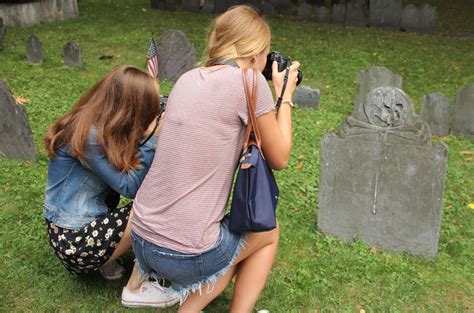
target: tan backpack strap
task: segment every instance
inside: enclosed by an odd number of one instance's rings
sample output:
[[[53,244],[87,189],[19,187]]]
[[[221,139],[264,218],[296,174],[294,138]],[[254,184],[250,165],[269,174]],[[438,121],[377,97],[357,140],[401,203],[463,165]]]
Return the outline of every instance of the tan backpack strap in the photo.
[[[250,92],[250,87],[248,81],[248,69],[243,69],[242,73],[243,75],[243,80],[246,98],[248,111],[248,118],[246,130],[244,140],[244,151],[247,150],[249,143],[251,130],[253,130],[255,137],[256,144],[261,150],[261,139],[256,116],[256,108],[257,86],[257,70],[253,69],[253,84],[252,92]]]

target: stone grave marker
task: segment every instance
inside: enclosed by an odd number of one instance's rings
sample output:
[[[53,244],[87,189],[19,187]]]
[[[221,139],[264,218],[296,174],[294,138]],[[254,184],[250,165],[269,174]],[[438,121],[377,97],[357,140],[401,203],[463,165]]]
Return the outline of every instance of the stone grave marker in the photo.
[[[195,67],[196,59],[195,50],[191,45],[183,32],[178,30],[171,29],[165,32],[161,35],[157,45],[157,51],[159,51],[158,64],[159,62],[159,79],[166,79],[175,82],[184,73]]]
[[[421,32],[425,32],[430,33],[434,32],[436,28],[437,16],[437,11],[435,7],[431,6],[428,4],[424,4],[421,8],[421,14],[419,27],[419,31]]]
[[[423,96],[420,116],[429,126],[433,135],[441,136],[445,136],[449,134],[451,122],[452,110],[452,105],[450,100],[443,94],[438,92]]]
[[[468,140],[474,141],[474,83],[470,83],[462,89],[457,92],[457,94],[454,112],[451,128],[451,132],[454,134],[463,134]]]
[[[318,107],[318,103],[320,96],[320,91],[317,89],[312,89],[311,87],[305,86],[298,86],[295,92],[294,101],[294,102],[298,104],[299,106],[304,107],[317,109]]]
[[[227,9],[236,4],[238,4],[238,1],[234,0],[216,0],[215,3],[214,7],[215,13],[222,13],[226,11]]]
[[[401,28],[402,28],[406,31],[410,32],[414,32],[418,31],[419,27],[420,19],[420,11],[416,6],[412,4],[408,4],[403,8],[401,18]]]
[[[26,43],[27,57],[28,62],[33,63],[41,63],[43,60],[43,49],[42,44],[38,37],[36,35],[32,34],[28,39]]]
[[[265,2],[263,5],[263,15],[267,17],[271,17],[275,15],[275,10],[274,6],[270,3],[269,2]]]
[[[273,5],[276,11],[280,13],[283,13],[291,9],[292,5],[291,0],[270,0],[269,2]]]
[[[68,42],[64,48],[64,64],[68,66],[73,67],[82,68],[84,65],[82,53],[82,49],[72,42]]]
[[[401,0],[370,0],[369,13],[369,20],[370,26],[379,27],[384,27],[396,29],[400,29],[401,13],[402,9]]]
[[[337,24],[344,24],[346,12],[346,6],[343,4],[334,4],[332,8],[332,23]]]
[[[194,12],[198,12],[200,8],[199,0],[181,0],[181,6],[182,10],[187,11]]]
[[[0,16],[0,52],[2,49],[2,45],[3,41],[6,31],[6,26],[5,26],[2,18]]]
[[[0,115],[0,157],[5,157],[28,161],[35,161],[35,148],[32,137],[32,133],[28,121],[27,113],[24,106],[16,104],[11,92],[5,84],[0,80],[0,112],[3,112]]]
[[[297,14],[298,12],[298,18],[301,20],[310,20],[313,18],[312,7],[312,6],[307,3],[303,2],[298,6]]]
[[[359,240],[388,251],[406,252],[431,258],[437,257],[445,176],[447,161],[447,146],[442,143],[431,144],[431,136],[429,126],[413,113],[412,100],[401,90],[394,87],[378,87],[368,93],[363,104],[364,113],[363,117],[348,116],[341,125],[340,133],[326,133],[321,141],[320,182],[318,201],[319,207],[317,225],[322,233],[334,236],[348,242]]]
[[[331,11],[327,8],[323,6],[316,8],[316,22],[319,23],[329,23],[331,19],[330,12]]]
[[[354,103],[354,113],[359,118],[364,115],[362,104],[368,92],[377,87],[386,86],[390,86],[402,89],[402,82],[403,80],[401,76],[393,73],[386,68],[377,66],[373,66],[365,70],[359,71],[356,78],[357,86],[357,92]]]
[[[356,26],[365,27],[369,24],[368,15],[368,10],[364,2],[356,1],[352,1],[347,3],[346,5],[345,24],[351,26]]]
[[[215,10],[215,1],[206,0],[203,7],[202,7],[200,11],[204,13],[213,13]]]
[[[154,9],[163,10],[167,10],[166,3],[166,1],[164,0],[150,0],[150,8]]]

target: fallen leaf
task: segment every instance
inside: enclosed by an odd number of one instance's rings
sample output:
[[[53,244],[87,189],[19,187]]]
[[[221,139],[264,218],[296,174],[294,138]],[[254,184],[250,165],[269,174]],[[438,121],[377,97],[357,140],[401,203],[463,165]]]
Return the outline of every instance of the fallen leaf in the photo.
[[[452,205],[448,205],[447,208],[448,209],[450,209],[454,207]]]
[[[463,155],[473,155],[474,153],[473,151],[460,151],[460,154]]]
[[[23,105],[30,102],[31,101],[27,98],[23,97],[19,96],[21,97],[15,97],[15,100],[16,104],[21,104]]]
[[[474,210],[474,203],[469,203],[468,205],[468,209],[469,208]]]
[[[370,252],[374,253],[378,253],[380,251],[379,248],[378,248],[375,246],[373,246],[370,250]]]
[[[365,313],[367,312],[363,309],[360,309],[359,313]]]
[[[473,160],[473,158],[471,157],[467,158],[464,158],[465,161],[469,162]]]
[[[321,122],[319,119],[317,122],[316,120],[316,125],[319,126],[320,126]]]
[[[8,192],[9,188],[9,185],[8,184],[4,184],[3,187],[4,192]]]
[[[304,167],[304,163],[302,162],[300,162],[296,164],[295,167],[295,168],[299,170],[303,168]]]

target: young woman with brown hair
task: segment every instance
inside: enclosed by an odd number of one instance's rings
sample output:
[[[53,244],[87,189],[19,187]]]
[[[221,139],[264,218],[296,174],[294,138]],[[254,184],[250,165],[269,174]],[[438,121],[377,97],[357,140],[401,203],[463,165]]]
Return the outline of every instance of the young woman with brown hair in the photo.
[[[101,79],[75,104],[71,110],[50,127],[45,137],[45,144],[49,158],[47,184],[45,195],[44,211],[50,244],[58,258],[71,273],[78,275],[99,270],[106,279],[120,279],[124,273],[124,268],[116,263],[116,259],[131,248],[129,216],[131,215],[131,204],[117,209],[121,195],[133,199],[155,155],[157,120],[160,109],[159,87],[157,81],[143,72],[131,66],[121,66],[111,71]],[[176,295],[147,281],[143,282],[135,272],[130,281],[139,286],[144,285],[147,292],[139,293],[138,297],[144,298],[155,297],[155,306],[164,306],[176,303]]]
[[[181,76],[174,86],[168,99],[167,114],[160,133],[160,139],[156,157],[135,199],[131,236],[141,274],[170,280],[173,288],[180,293],[181,302],[180,312],[199,312],[223,291],[235,275],[231,312],[251,312],[270,272],[278,245],[279,229],[260,233],[237,234],[229,231],[224,217],[232,183],[233,175],[241,153],[245,127],[248,121],[248,113],[242,78],[242,68],[249,68],[249,78],[255,70],[258,74],[256,106],[257,121],[261,135],[263,153],[269,166],[275,169],[284,169],[288,163],[292,145],[291,113],[292,107],[291,97],[296,86],[299,63],[294,61],[290,69],[286,89],[281,106],[276,114],[274,100],[268,84],[261,72],[265,66],[271,38],[270,28],[263,18],[251,7],[243,5],[233,7],[216,19],[212,27],[204,66],[190,71]],[[275,93],[280,96],[283,87],[285,72],[279,72],[275,61],[272,74]]]

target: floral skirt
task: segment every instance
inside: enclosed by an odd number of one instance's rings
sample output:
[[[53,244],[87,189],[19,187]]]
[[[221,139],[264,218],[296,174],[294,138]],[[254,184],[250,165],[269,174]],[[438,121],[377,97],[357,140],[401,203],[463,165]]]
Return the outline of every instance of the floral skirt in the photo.
[[[101,266],[105,264],[115,250],[125,231],[132,206],[131,203],[124,207],[112,210],[106,215],[98,218],[83,227],[79,229],[72,230],[59,227],[50,221],[46,219],[48,231],[49,242],[55,253],[69,272],[76,275],[84,274],[98,270]]]

